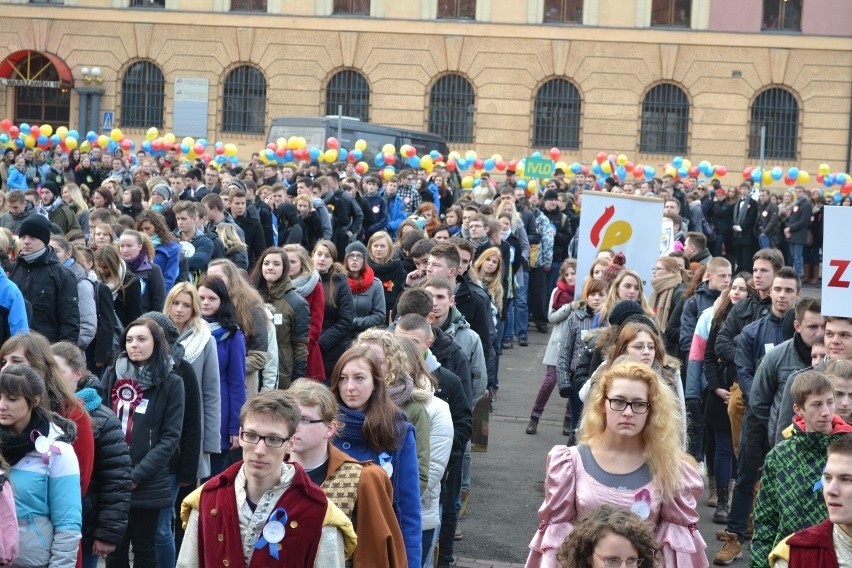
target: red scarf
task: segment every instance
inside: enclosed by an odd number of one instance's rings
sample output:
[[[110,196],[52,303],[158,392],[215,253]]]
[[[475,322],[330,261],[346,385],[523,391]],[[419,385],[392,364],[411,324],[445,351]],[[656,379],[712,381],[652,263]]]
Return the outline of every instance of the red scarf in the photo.
[[[564,305],[572,301],[574,296],[575,287],[569,286],[564,279],[558,279],[557,284],[556,293],[554,297],[552,306],[555,311]]]
[[[374,271],[370,266],[365,264],[364,271],[359,279],[355,280],[348,276],[347,277],[348,282],[353,294],[360,294],[366,291],[372,283],[374,279]]]

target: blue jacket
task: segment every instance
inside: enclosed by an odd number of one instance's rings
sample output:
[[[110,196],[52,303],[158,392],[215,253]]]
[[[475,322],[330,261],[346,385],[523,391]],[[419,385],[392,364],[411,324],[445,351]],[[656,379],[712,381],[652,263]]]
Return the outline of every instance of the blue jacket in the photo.
[[[0,270],[0,308],[8,311],[7,319],[8,318],[9,331],[10,337],[19,333],[28,334],[29,330],[25,302],[19,287],[6,276],[5,271]]]
[[[178,278],[179,270],[181,247],[177,241],[173,241],[167,244],[156,245],[154,262],[161,268],[163,274],[166,292],[170,291]]]
[[[433,202],[440,216],[441,210],[440,193],[437,187],[434,182],[430,182],[428,186],[429,191],[433,194]]]
[[[689,353],[698,318],[704,310],[712,306],[721,293],[718,291],[709,289],[706,282],[702,282],[695,291],[694,295],[685,300],[680,322],[679,347],[681,352]]]
[[[405,209],[405,205],[401,197],[398,194],[392,197],[387,197],[387,228],[392,238],[396,239],[396,234],[399,227],[406,219],[407,217]]]
[[[744,401],[748,404],[756,370],[769,349],[773,349],[784,342],[783,331],[783,317],[778,317],[771,313],[745,326],[739,337],[736,350],[735,363],[740,387]]]
[[[29,188],[25,172],[21,172],[17,167],[11,166],[8,171],[9,171],[7,185],[10,191],[16,189],[25,191]]]
[[[187,257],[188,266],[189,272],[206,272],[214,251],[213,241],[204,234],[200,229],[196,229],[195,235],[190,242],[196,250],[192,256]],[[175,233],[180,238],[180,230],[176,228]]]
[[[371,209],[374,221],[370,226],[366,227],[367,239],[376,232],[385,230],[388,223],[388,206],[385,200],[379,195],[377,194],[373,196],[366,195],[365,198]]]
[[[421,500],[419,485],[418,462],[416,450],[414,428],[411,423],[405,422],[405,438],[400,448],[391,455],[391,462],[400,466],[394,467],[391,479],[393,490],[393,506],[403,535],[409,567],[421,566],[422,557]],[[338,437],[331,443],[339,449],[358,461],[371,461],[382,466],[387,460],[384,453],[375,453],[365,442],[360,431],[355,435],[349,435],[346,428],[340,428]]]
[[[217,348],[219,367],[221,410],[221,425],[220,429],[221,441],[220,447],[223,452],[230,448],[230,436],[235,436],[239,434],[239,416],[241,408],[246,401],[245,364],[246,360],[246,339],[241,329],[227,334],[217,341]]]

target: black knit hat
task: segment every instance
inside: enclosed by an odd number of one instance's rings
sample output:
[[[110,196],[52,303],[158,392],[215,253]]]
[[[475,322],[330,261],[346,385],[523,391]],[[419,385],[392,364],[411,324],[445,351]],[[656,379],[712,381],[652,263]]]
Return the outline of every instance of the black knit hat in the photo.
[[[28,235],[36,238],[43,242],[45,246],[49,246],[51,235],[51,223],[45,216],[35,213],[31,213],[21,224],[19,230],[19,236],[23,236]]]
[[[623,300],[615,305],[608,317],[608,322],[612,325],[622,325],[630,316],[637,315],[644,315],[644,313],[641,304],[633,300]]]

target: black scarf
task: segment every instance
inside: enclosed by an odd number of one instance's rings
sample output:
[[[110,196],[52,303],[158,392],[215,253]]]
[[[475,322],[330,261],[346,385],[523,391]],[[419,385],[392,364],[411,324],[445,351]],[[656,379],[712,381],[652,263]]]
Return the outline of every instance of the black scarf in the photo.
[[[794,348],[802,363],[807,367],[811,367],[811,347],[806,345],[799,333],[794,333]]]
[[[0,428],[0,451],[10,466],[14,466],[24,457],[31,452],[35,450],[34,444],[34,440],[31,435],[33,431],[37,431],[44,436],[48,436],[50,431],[50,423],[41,413],[33,412],[30,420],[28,424],[20,434],[13,433],[10,429],[4,428]]]

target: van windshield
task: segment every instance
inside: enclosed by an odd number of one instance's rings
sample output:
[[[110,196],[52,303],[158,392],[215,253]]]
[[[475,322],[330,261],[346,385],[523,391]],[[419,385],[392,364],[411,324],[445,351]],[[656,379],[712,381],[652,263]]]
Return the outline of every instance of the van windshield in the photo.
[[[281,125],[273,124],[270,129],[269,137],[267,143],[273,143],[277,142],[278,138],[284,138],[285,140],[292,136],[298,136],[305,137],[308,148],[315,147],[324,147],[326,138],[325,135],[325,128],[322,126],[316,127]]]

